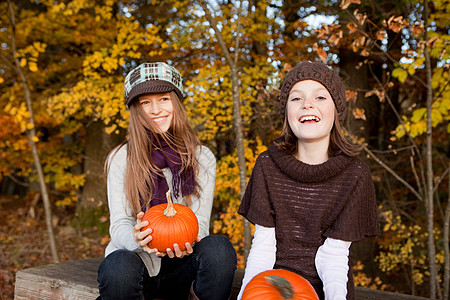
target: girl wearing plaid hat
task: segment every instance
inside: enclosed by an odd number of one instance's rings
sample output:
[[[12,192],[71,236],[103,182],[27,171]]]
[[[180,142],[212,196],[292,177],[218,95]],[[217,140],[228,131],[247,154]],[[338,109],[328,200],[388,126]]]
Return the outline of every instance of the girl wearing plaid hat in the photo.
[[[269,269],[285,269],[299,274],[311,283],[320,299],[354,299],[353,283],[349,259],[349,248],[352,242],[379,235],[376,201],[374,187],[368,167],[357,158],[360,148],[346,140],[341,131],[341,126],[345,117],[346,109],[345,89],[337,72],[330,69],[325,64],[314,62],[302,62],[287,74],[281,89],[280,98],[280,113],[284,124],[281,137],[258,157],[238,212],[255,225],[254,239],[248,258],[239,300],[247,284],[256,274]]]
[[[111,152],[106,163],[107,191],[110,214],[110,230],[111,240],[105,251],[105,258],[98,270],[98,276],[100,299],[177,299],[205,299],[216,300],[229,298],[236,264],[236,253],[229,240],[222,236],[209,236],[210,218],[214,191],[216,163],[215,157],[209,149],[201,144],[190,125],[182,103],[182,80],[178,71],[164,62],[141,64],[127,75],[125,81],[125,97],[126,105],[130,112],[129,139]],[[196,243],[192,246],[187,242],[185,252],[176,244],[164,253],[149,248],[148,244],[152,238],[152,229],[141,231],[149,222],[141,220],[145,211],[156,204],[166,203],[166,191],[171,191],[173,203],[179,203],[189,206],[196,215],[199,222],[199,231]]]

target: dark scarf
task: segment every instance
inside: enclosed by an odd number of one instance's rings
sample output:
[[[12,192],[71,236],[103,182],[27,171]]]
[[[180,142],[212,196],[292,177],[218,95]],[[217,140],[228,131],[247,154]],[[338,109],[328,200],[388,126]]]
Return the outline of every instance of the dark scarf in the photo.
[[[158,143],[158,147],[154,144],[151,150],[151,157],[153,164],[161,170],[168,167],[172,174],[172,194],[176,199],[179,195],[180,191],[180,183],[181,185],[181,195],[186,196],[192,194],[195,188],[195,176],[192,168],[180,172],[182,164],[179,152],[175,150],[177,148],[173,145],[169,145],[166,141],[162,140],[160,141],[155,141]],[[169,189],[166,179],[162,172],[157,173],[153,172],[152,175],[154,186],[153,196],[150,203],[150,207],[167,202],[166,193]],[[141,198],[141,202],[144,212],[146,208],[145,201]]]
[[[326,162],[316,165],[309,165],[298,160],[292,155],[287,153],[280,149],[273,142],[269,147],[269,154],[271,158],[278,167],[281,170],[290,177],[295,180],[302,182],[312,183],[325,181],[335,176],[340,173],[352,163],[356,158],[341,154],[330,157]]]

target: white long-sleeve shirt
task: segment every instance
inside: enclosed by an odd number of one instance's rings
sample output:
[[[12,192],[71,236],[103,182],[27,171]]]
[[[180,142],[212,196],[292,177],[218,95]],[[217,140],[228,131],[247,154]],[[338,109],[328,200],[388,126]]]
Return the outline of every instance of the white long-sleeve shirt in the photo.
[[[348,261],[349,249],[351,242],[342,241],[337,239],[327,238],[322,246],[317,250],[315,261],[316,268],[323,283],[324,291],[326,300],[337,300],[346,299],[347,292],[348,270]],[[253,277],[262,272],[273,268],[276,258],[276,245],[275,228],[261,226],[255,224],[255,231],[251,249],[248,257],[244,276],[238,298],[240,300],[247,284],[250,282]]]
[[[126,167],[127,145],[124,146],[112,153],[108,162],[107,187],[108,202],[110,214],[110,227],[109,229],[111,240],[105,251],[105,257],[116,250],[125,249],[137,252],[144,262],[148,270],[150,276],[156,276],[159,272],[161,265],[161,259],[155,254],[150,254],[142,250],[135,241],[132,231],[136,223],[136,217],[132,213],[131,207],[126,197],[124,187]],[[216,160],[212,152],[206,146],[200,146],[197,152],[197,158],[199,162],[199,172],[197,176],[197,181],[201,188],[199,189],[200,197],[192,196],[192,204],[190,207],[196,215],[199,223],[199,236],[202,238],[209,235],[210,219],[214,193],[216,170]],[[162,170],[170,189],[172,190],[172,175],[169,167]],[[179,203],[187,205],[181,195],[172,202]]]
[[[239,294],[237,299],[240,300],[242,296],[244,290],[246,286],[253,277],[262,272],[268,270],[272,269],[275,263],[276,255],[276,247],[275,228],[270,228],[258,225],[255,225],[255,230],[251,248],[247,260],[247,265],[245,271],[244,276]]]

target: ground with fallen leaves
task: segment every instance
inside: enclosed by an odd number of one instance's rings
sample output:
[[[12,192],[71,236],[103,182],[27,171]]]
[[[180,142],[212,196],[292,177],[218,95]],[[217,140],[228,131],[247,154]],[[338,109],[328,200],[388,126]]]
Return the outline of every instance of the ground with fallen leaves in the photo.
[[[33,195],[21,198],[10,195],[0,195],[0,300],[14,300],[14,289],[15,275],[18,270],[53,263],[49,242],[42,201],[37,197]],[[103,234],[99,234],[97,228],[80,228],[74,221],[74,209],[62,208],[54,208],[53,213],[54,232],[60,261],[64,261],[103,256],[104,250],[109,238]]]

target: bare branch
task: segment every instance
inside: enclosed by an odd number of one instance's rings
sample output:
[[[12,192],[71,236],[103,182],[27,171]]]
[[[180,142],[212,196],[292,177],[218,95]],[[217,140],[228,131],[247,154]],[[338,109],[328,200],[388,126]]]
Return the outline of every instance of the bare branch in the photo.
[[[415,167],[413,156],[411,154],[410,158],[410,162],[411,168],[413,172],[416,183],[418,187],[419,191],[420,194],[423,195],[423,189],[418,176],[417,171]]]
[[[434,190],[433,188],[433,193],[436,192],[437,189],[439,185],[445,177],[450,171],[450,166],[449,169],[448,167],[435,183]]]
[[[405,131],[407,136],[413,147],[413,154],[417,155],[419,159],[419,162],[422,162],[422,158],[420,150],[419,150],[417,145],[407,129],[405,124],[399,113],[393,104],[387,92],[382,84],[374,73],[370,65],[369,64],[369,69],[371,73],[377,82],[378,84],[382,89],[386,99],[391,109],[392,109],[398,120],[403,127]],[[420,173],[422,181],[419,181],[417,176],[416,176],[416,180],[419,188],[419,194],[423,195],[423,191],[426,187],[426,183],[424,171],[421,163],[420,166]],[[413,171],[416,172],[415,175],[418,175],[412,162]]]
[[[239,47],[240,37],[239,38],[240,32],[240,27],[242,8],[242,3],[240,3],[237,14],[238,14],[236,34],[236,43],[234,61],[235,66],[239,65],[238,64],[239,51]]]
[[[423,197],[407,182],[402,178],[393,170],[370,150],[368,149],[367,144],[362,144],[351,134],[345,129],[344,130],[347,135],[351,138],[353,142],[357,143],[362,146],[365,152],[380,165],[386,170],[390,173],[398,180],[403,184],[421,201],[423,201]]]
[[[423,197],[407,182],[402,178],[393,170],[372,152],[368,149],[366,145],[363,145],[363,149],[379,164],[390,173],[398,180],[408,188],[420,201],[423,201]]]
[[[217,26],[217,24],[210,11],[205,0],[199,0],[199,3],[203,9],[205,13],[206,18],[215,32],[220,47],[226,60],[230,67],[235,65],[234,61],[231,57],[229,50],[222,36],[220,31]]]
[[[390,107],[393,111],[398,120],[405,130],[406,133],[410,141],[414,148],[416,153],[419,157],[420,160],[422,160],[419,149],[418,149],[417,145],[407,129],[406,130],[406,125],[403,120],[399,113],[393,104],[391,99],[388,94],[383,85],[378,78],[371,68],[370,63],[369,65],[369,69],[372,75],[375,79],[376,80],[378,85],[382,88],[385,98],[387,101]]]
[[[24,187],[29,187],[30,185],[31,184],[22,181],[18,179],[14,176],[10,174],[10,175],[6,176],[12,181],[16,184]]]
[[[373,40],[365,31],[364,29],[354,15],[347,9],[345,9],[345,10],[352,20],[354,24],[358,27],[360,33],[364,35],[367,39]],[[393,58],[378,44],[374,42],[373,45],[385,55],[390,61],[394,63],[398,63],[398,61]],[[425,87],[427,87],[427,85],[421,78],[414,74],[410,75],[417,80],[419,82]],[[407,71],[407,69],[401,66],[400,66],[403,70]]]
[[[1,53],[0,52],[0,56],[7,65],[9,67],[15,71],[17,72],[17,69],[15,65],[10,62],[8,58]]]

